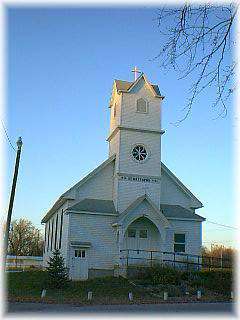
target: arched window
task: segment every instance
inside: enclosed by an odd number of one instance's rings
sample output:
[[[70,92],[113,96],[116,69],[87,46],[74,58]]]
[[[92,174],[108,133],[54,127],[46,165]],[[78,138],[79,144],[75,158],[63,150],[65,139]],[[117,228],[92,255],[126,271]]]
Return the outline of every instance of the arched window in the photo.
[[[147,113],[148,112],[147,107],[147,102],[142,98],[141,98],[137,100],[137,112],[143,113]]]

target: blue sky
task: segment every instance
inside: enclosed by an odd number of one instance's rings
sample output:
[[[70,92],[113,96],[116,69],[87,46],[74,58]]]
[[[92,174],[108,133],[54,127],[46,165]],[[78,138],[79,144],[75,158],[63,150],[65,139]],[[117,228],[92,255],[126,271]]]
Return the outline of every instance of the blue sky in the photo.
[[[233,202],[233,106],[230,102],[228,117],[215,120],[216,112],[210,107],[214,98],[213,89],[209,89],[194,106],[191,116],[178,127],[171,125],[185,114],[181,111],[188,96],[189,81],[179,81],[174,71],[166,72],[159,67],[159,61],[152,59],[158,54],[161,42],[157,25],[157,8],[68,8],[12,8],[7,10],[7,114],[9,135],[14,142],[21,135],[23,139],[23,149],[13,214],[13,218],[26,217],[39,227],[41,218],[59,196],[108,157],[108,144],[106,140],[109,130],[109,113],[108,104],[114,79],[133,80],[131,70],[135,65],[143,71],[151,82],[159,85],[161,93],[166,96],[163,106],[162,126],[166,131],[162,138],[162,160],[203,203],[205,207],[197,212],[210,220],[223,224],[235,225]],[[204,222],[203,239],[205,244],[218,241],[227,245],[234,245],[233,230]],[[7,170],[5,200],[7,206],[15,157],[13,150],[7,145]]]

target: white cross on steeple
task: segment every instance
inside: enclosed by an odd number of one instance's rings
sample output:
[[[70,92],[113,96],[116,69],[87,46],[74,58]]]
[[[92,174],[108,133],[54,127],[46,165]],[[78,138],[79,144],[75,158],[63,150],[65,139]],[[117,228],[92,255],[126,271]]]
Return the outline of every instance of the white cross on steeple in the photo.
[[[134,82],[136,80],[138,76],[136,75],[139,73],[141,73],[141,71],[137,69],[136,65],[133,70],[130,72],[134,72]]]

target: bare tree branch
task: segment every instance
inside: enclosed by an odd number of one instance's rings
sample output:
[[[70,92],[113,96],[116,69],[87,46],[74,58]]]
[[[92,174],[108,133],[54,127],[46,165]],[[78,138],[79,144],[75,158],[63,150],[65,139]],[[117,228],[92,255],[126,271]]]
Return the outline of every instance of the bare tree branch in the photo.
[[[160,60],[160,66],[164,68],[172,68],[181,75],[178,79],[186,79],[191,76],[195,77],[189,89],[190,96],[185,106],[185,116],[179,122],[185,120],[191,112],[192,106],[201,93],[209,87],[216,86],[216,97],[212,107],[222,109],[219,115],[224,116],[227,114],[227,108],[226,101],[232,93],[234,89],[233,80],[236,64],[232,56],[232,49],[236,42],[232,36],[234,21],[237,13],[238,7],[232,3],[228,5],[213,5],[209,4],[199,5],[190,5],[186,3],[178,8],[170,8],[164,7],[159,10],[157,22],[162,40],[161,50],[155,59]]]

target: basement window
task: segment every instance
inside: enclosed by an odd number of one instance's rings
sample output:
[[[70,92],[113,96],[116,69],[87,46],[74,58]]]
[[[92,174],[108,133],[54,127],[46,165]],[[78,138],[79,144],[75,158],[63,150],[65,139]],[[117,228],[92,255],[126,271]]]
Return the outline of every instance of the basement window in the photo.
[[[183,233],[175,233],[174,236],[174,252],[185,252],[185,244],[186,246],[185,239],[185,234]]]

